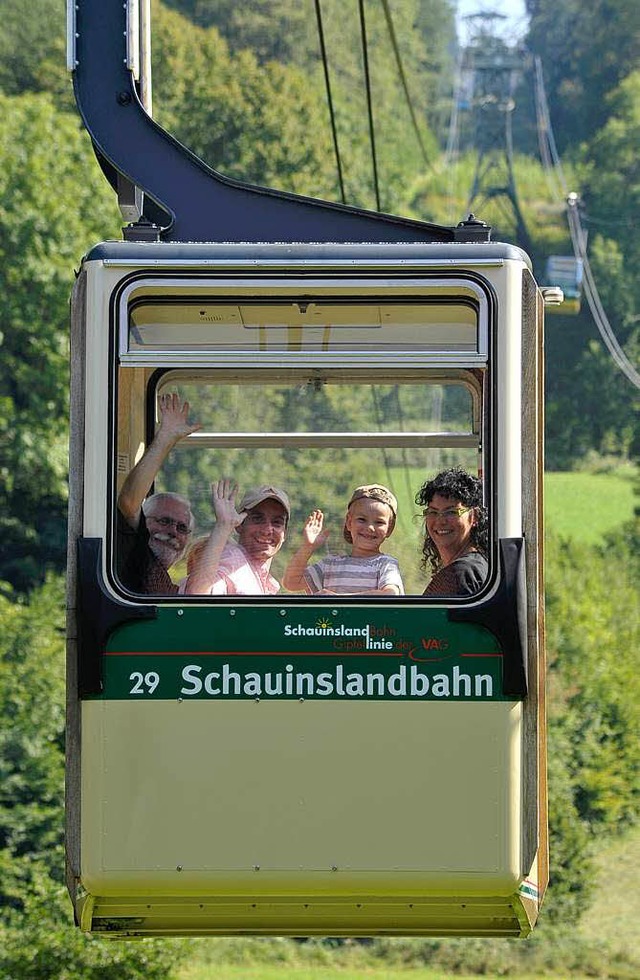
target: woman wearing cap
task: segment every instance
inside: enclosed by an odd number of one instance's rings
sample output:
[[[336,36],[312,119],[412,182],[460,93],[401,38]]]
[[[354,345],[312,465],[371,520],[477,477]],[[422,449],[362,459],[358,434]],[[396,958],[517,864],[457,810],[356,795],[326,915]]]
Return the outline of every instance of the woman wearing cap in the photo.
[[[326,542],[330,531],[323,529],[324,517],[320,510],[312,511],[303,527],[303,543],[291,560],[283,577],[283,585],[288,591],[312,594],[371,595],[402,595],[404,590],[397,560],[380,552],[381,544],[393,533],[397,512],[396,497],[385,487],[376,484],[359,487],[354,491],[349,502],[342,535],[351,546],[350,555],[330,555],[308,566],[311,555]]]
[[[424,508],[425,534],[422,552],[422,568],[431,572],[432,578],[423,594],[427,596],[466,596],[478,592],[488,575],[487,546],[487,515],[482,503],[482,481],[457,467],[442,472],[422,486],[416,496],[416,503]]]
[[[180,585],[180,592],[185,594],[236,595],[274,595],[280,590],[280,583],[269,573],[272,560],[282,546],[290,514],[290,502],[285,492],[273,486],[254,487],[246,491],[236,510],[235,499],[238,485],[223,478],[212,485],[213,504],[216,516],[216,524],[199,554],[195,556],[193,569]],[[230,539],[235,530],[237,534],[237,544]]]

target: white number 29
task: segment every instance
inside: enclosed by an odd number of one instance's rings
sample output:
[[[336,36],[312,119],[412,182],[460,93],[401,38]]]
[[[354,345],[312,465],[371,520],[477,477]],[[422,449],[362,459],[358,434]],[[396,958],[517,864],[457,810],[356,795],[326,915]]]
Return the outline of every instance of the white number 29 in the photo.
[[[141,672],[134,672],[130,675],[129,679],[133,684],[130,690],[130,694],[140,695],[151,694],[155,691],[160,679],[158,673],[154,671],[150,671],[143,675]]]

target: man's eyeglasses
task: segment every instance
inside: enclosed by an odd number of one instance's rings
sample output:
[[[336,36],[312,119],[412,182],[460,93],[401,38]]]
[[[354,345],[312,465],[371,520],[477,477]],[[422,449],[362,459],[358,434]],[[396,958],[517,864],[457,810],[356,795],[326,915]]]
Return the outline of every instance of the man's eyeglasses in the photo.
[[[430,507],[427,507],[423,512],[423,518],[434,518],[457,519],[474,508],[471,507],[453,507],[442,510]]]
[[[161,517],[156,517],[153,515],[148,515],[148,517],[163,527],[175,526],[177,532],[184,535],[190,533],[191,529],[186,523],[165,516]]]

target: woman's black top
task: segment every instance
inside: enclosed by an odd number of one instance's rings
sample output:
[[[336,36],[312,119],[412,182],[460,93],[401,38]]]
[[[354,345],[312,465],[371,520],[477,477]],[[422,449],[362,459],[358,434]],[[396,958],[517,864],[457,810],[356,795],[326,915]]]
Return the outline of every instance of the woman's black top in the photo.
[[[488,561],[482,553],[473,550],[456,559],[436,572],[424,592],[424,596],[463,596],[472,595],[478,592],[488,576]]]

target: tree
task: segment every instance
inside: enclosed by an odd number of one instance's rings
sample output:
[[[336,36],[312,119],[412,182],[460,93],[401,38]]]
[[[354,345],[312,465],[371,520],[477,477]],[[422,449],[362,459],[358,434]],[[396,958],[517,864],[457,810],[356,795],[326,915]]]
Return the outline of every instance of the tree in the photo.
[[[63,57],[65,34],[64,5],[60,0],[30,0],[28,12],[21,0],[0,0],[0,14],[2,25],[0,33],[0,90],[7,95],[19,95],[28,92],[42,92],[47,86],[42,71],[43,65],[48,63],[56,56],[60,56],[58,69],[59,77],[64,75],[64,62]]]
[[[575,152],[583,141],[590,139],[605,122],[608,114],[606,95],[616,88],[624,77],[637,66],[640,55],[640,7],[635,0],[593,0],[588,5],[576,0],[527,0],[526,7],[531,19],[526,44],[542,61],[552,121],[560,151],[571,150]]]
[[[273,62],[261,67],[253,53],[247,50],[231,56],[226,43],[214,27],[206,29],[194,26],[178,14],[157,3],[153,7],[154,40],[153,49],[154,105],[158,122],[212,167],[228,176],[266,186],[323,197],[335,195],[335,178],[324,104],[315,86],[299,69]]]
[[[87,247],[117,228],[115,203],[92,158],[89,144],[75,117],[56,111],[48,95],[0,96],[3,125],[0,135],[0,287],[3,298],[0,328],[0,526],[4,544],[0,567],[0,576],[22,590],[42,579],[45,567],[62,567],[66,553],[65,511],[66,506],[68,383],[68,305],[74,270]]]
[[[172,944],[112,944],[84,936],[73,927],[71,905],[64,884],[63,817],[64,759],[64,579],[51,576],[41,588],[32,591],[29,602],[16,602],[0,595],[0,829],[0,974],[13,980],[60,980],[77,976],[94,980],[157,980],[168,976],[174,964]]]
[[[551,730],[562,739],[564,761],[571,776],[573,801],[577,812],[593,834],[599,831],[616,833],[637,819],[639,794],[640,748],[637,738],[640,721],[640,681],[632,659],[640,639],[640,624],[637,614],[638,569],[631,559],[631,549],[639,533],[637,517],[623,537],[617,536],[618,549],[589,547],[552,540],[548,551],[548,636],[552,681]]]
[[[640,247],[634,227],[633,216],[640,206],[640,163],[636,152],[640,135],[640,71],[633,71],[607,98],[608,119],[584,150],[586,173],[581,195],[586,219],[598,235],[591,249],[594,272],[600,285],[600,293],[606,308],[614,315],[621,342],[638,342],[638,312],[640,308],[640,281],[636,272],[640,259]]]

